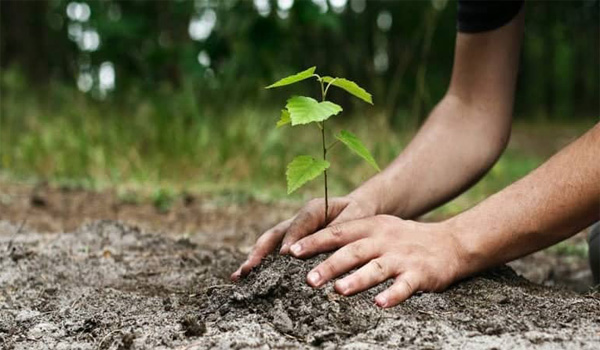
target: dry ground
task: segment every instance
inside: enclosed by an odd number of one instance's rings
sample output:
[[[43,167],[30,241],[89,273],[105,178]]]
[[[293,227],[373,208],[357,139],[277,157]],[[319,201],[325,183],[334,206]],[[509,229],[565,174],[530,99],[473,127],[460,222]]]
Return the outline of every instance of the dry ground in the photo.
[[[600,297],[592,292],[580,294],[571,290],[587,291],[589,281],[585,256],[555,249],[541,252],[512,263],[519,273],[551,287],[532,283],[505,268],[459,283],[442,294],[420,294],[399,307],[384,312],[372,304],[373,290],[347,299],[333,293],[331,286],[315,291],[304,283],[305,273],[321,259],[302,261],[289,258],[270,258],[242,284],[232,285],[226,277],[243,258],[243,253],[263,230],[294,212],[299,204],[262,203],[251,199],[241,201],[185,195],[177,198],[165,212],[150,204],[126,204],[115,193],[2,184],[0,196],[0,347],[4,349],[112,349],[295,348],[324,347],[361,348],[551,348],[594,349],[600,346]],[[572,244],[581,246],[582,236],[573,239]]]

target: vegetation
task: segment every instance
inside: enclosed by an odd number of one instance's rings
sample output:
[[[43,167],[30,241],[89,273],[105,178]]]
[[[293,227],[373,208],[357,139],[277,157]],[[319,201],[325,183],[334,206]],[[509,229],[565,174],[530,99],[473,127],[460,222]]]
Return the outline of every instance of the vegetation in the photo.
[[[315,76],[320,85],[322,102],[318,101],[309,97],[301,96],[294,96],[288,99],[286,106],[281,112],[281,116],[276,125],[280,127],[290,124],[294,126],[303,125],[314,123],[320,129],[323,160],[307,155],[296,156],[288,165],[286,174],[287,178],[288,195],[293,192],[322,173],[324,177],[325,218],[327,221],[328,205],[328,191],[327,170],[331,164],[327,161],[327,153],[340,141],[377,170],[381,170],[373,157],[360,139],[349,131],[343,130],[335,136],[336,141],[329,144],[326,140],[326,120],[342,111],[342,107],[332,102],[326,100],[327,92],[332,85],[340,88],[368,103],[373,104],[371,95],[355,83],[344,78],[335,78],[327,76],[322,77],[315,73],[316,67],[312,67],[306,70],[282,79],[268,86],[267,89],[293,84]]]

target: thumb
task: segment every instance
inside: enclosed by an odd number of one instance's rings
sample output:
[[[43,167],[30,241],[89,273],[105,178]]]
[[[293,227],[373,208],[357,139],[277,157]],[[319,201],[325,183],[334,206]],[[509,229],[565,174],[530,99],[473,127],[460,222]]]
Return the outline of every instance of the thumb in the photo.
[[[325,202],[323,198],[310,200],[298,213],[290,225],[282,242],[281,254],[287,254],[290,246],[299,240],[309,235],[326,226],[325,213]],[[348,205],[348,201],[341,198],[332,198],[329,202],[327,220],[337,217],[344,209]]]

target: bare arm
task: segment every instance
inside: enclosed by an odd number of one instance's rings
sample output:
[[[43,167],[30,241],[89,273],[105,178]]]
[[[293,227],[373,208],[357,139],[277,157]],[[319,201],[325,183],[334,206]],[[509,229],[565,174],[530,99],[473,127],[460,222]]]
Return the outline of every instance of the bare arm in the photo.
[[[400,156],[381,173],[372,178],[351,194],[358,201],[373,202],[378,214],[391,214],[406,218],[415,217],[451,199],[465,190],[478,180],[493,165],[504,149],[509,137],[520,45],[523,28],[523,11],[508,24],[494,31],[475,34],[457,34],[454,65],[450,86],[446,95],[433,111],[416,136]]]
[[[467,275],[485,268],[509,261],[554,244],[578,232],[600,219],[600,122],[579,139],[561,151],[529,175],[471,209],[451,219],[446,223],[461,243],[464,262],[463,275]]]

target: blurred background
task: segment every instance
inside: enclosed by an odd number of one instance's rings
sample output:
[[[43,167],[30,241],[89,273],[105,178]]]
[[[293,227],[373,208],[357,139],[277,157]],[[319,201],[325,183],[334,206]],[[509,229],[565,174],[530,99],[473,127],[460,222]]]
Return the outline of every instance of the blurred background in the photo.
[[[334,90],[329,97],[345,109],[332,123],[334,131],[344,127],[356,133],[365,141],[383,167],[399,153],[446,90],[451,72],[456,26],[456,2],[443,0],[419,1],[311,0],[252,0],[138,1],[98,0],[4,1],[0,2],[0,172],[3,183],[46,181],[63,186],[79,186],[92,189],[114,188],[125,201],[137,191],[149,191],[156,202],[183,193],[233,193],[268,200],[285,199],[285,165],[298,153],[320,154],[319,135],[308,127],[274,129],[281,110],[290,94],[318,95],[318,83],[308,81],[275,91],[263,87],[282,77],[316,65],[318,73],[349,78],[373,93],[374,107]],[[597,0],[527,1],[525,32],[515,110],[515,125],[509,149],[485,178],[469,192],[432,214],[444,216],[459,212],[524,175],[599,120],[599,4]],[[331,185],[333,195],[346,193],[373,174],[371,168],[340,147],[332,154]],[[291,197],[298,202],[321,194],[320,180]]]

